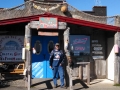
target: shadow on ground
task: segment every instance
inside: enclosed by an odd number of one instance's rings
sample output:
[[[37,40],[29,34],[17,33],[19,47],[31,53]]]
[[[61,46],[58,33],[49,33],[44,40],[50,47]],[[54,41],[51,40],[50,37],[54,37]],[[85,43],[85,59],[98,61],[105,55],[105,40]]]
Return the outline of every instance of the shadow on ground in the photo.
[[[53,89],[53,86],[51,84],[52,79],[51,79],[49,80],[48,80],[36,83],[31,85],[31,87],[33,87],[37,86],[41,84],[46,84],[46,88],[40,90],[51,89]]]
[[[105,80],[98,80],[96,81],[91,83],[90,85],[96,84],[101,82]]]
[[[10,87],[9,83],[7,81],[1,80],[0,83],[0,89],[3,88],[5,88]]]
[[[6,88],[11,86],[9,85],[4,86],[0,85],[0,89],[2,88]]]
[[[85,82],[79,79],[75,79],[77,80],[73,80],[73,86],[74,90],[78,90],[85,89],[89,88],[86,83],[83,83]],[[77,84],[77,85],[76,86],[76,84]]]
[[[52,89],[53,89],[53,87],[51,83],[52,81],[52,79],[48,80],[47,80],[39,82],[36,83],[31,85],[31,89],[33,87],[35,87],[37,86],[41,88],[43,88],[39,90],[44,90],[49,89],[47,90]],[[81,90],[79,89],[89,88],[82,80],[78,79],[74,80],[73,81],[73,86],[74,90]],[[66,89],[70,87],[68,86],[66,86]],[[44,84],[46,86],[43,86],[41,85]],[[60,86],[59,84],[58,89]],[[77,88],[76,86],[77,83]],[[42,86],[40,86],[38,85],[40,85]]]

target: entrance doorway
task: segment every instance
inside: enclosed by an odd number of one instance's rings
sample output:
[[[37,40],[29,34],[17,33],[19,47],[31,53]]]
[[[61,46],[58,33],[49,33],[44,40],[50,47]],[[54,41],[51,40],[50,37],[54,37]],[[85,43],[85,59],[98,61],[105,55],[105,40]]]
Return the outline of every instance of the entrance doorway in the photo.
[[[58,36],[33,36],[31,42],[32,40],[32,48],[33,46],[36,50],[36,54],[33,54],[32,52],[32,78],[52,78],[53,76],[52,71],[49,67],[49,59],[50,53],[54,48],[54,44],[58,42]]]
[[[114,52],[114,38],[108,38],[107,46],[108,48],[107,52],[108,52],[107,65],[108,73],[107,71],[108,75],[107,77],[109,78],[107,79],[114,80],[114,57],[115,59]]]

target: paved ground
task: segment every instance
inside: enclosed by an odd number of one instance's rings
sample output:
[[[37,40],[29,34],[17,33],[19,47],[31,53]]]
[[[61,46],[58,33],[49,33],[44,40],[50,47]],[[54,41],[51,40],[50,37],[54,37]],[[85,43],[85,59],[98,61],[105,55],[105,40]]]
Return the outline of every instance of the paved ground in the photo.
[[[72,90],[120,90],[120,86],[112,86],[115,84],[111,81],[106,79],[99,79],[101,80],[98,79],[93,81],[89,84],[91,85],[86,86],[86,89],[85,86],[79,83],[75,84],[73,88],[75,88]],[[43,87],[40,83],[38,86],[35,86],[30,89],[33,90],[69,90],[69,88],[65,89],[62,89],[59,87],[56,89],[51,88],[53,87],[49,87],[49,89],[44,86]],[[27,88],[19,87],[21,86],[17,87],[19,86],[15,87],[10,86],[6,87],[0,87],[0,90],[27,90]]]

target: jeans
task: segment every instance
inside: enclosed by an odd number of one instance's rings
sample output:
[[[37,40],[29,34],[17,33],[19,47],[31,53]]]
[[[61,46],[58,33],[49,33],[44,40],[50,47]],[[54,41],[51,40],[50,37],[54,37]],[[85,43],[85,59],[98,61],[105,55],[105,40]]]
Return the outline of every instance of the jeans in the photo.
[[[58,72],[60,77],[61,86],[64,86],[64,74],[63,67],[61,66],[57,66],[59,67],[53,67],[53,79],[54,85],[57,85],[57,77],[58,79],[57,74]]]

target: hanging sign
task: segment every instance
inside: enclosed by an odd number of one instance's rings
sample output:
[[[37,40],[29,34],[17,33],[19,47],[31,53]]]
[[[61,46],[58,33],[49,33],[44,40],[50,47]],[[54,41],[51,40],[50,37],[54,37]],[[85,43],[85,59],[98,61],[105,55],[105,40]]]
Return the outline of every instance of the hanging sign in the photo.
[[[46,21],[41,22],[39,21],[31,21],[30,24],[30,28],[37,29],[41,28],[44,29],[59,29],[63,30],[66,29],[67,25],[67,23],[65,22],[56,22],[56,24],[54,19],[54,23],[52,20],[52,22],[48,21],[50,22]],[[49,25],[49,23],[50,23],[50,24]]]
[[[58,32],[44,32],[40,31],[39,30],[38,35],[45,36],[58,36]]]
[[[0,36],[0,62],[23,62],[22,57],[22,49],[24,46],[24,36]]]
[[[51,29],[57,29],[58,27],[58,19],[57,18],[47,17],[40,17],[39,20],[39,27],[38,28]]]

